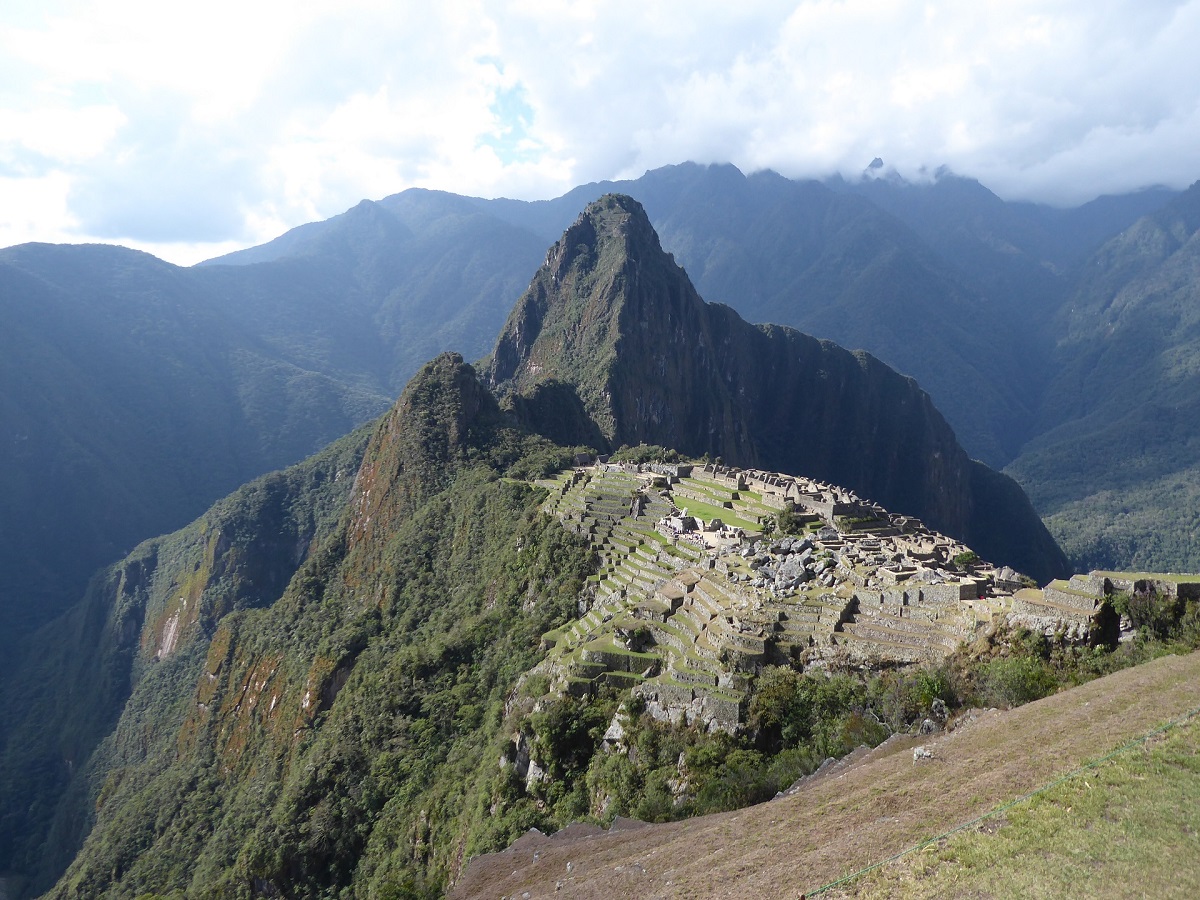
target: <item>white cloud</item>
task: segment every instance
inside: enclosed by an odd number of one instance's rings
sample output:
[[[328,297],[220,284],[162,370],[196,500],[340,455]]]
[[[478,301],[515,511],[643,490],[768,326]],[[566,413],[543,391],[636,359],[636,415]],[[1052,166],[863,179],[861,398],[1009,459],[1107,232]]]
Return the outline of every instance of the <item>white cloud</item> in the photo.
[[[1008,196],[1072,203],[1160,181],[1180,187],[1200,176],[1193,158],[1200,130],[1200,79],[1189,77],[1200,38],[1200,1],[1094,0],[1072,2],[919,0],[653,3],[612,0],[425,3],[358,0],[333,6],[316,0],[217,0],[191,7],[139,0],[7,4],[0,14],[0,167],[9,222],[0,234],[134,241],[184,260],[233,243],[265,241],[283,229],[410,186],[529,198],[554,196],[583,181],[636,176],[646,169],[685,160],[730,161],[749,171],[769,166],[794,177],[859,172],[876,154],[909,177],[945,165]]]
[[[48,175],[34,176],[0,177],[0,209],[5,213],[0,219],[0,247],[33,241],[60,242],[72,240],[74,219],[68,205],[69,179],[60,172]]]

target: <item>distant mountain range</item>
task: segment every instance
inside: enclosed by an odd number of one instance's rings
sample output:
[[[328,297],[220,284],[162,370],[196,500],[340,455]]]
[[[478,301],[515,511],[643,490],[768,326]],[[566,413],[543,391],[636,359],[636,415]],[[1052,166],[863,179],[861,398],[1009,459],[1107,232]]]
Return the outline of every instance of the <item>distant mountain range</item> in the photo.
[[[484,372],[493,387],[517,393],[521,412],[540,430],[564,444],[619,445],[660,444],[696,456],[711,454],[735,465],[798,472],[846,486],[968,542],[986,556],[1019,568],[1044,582],[1068,570],[1067,562],[1014,482],[968,457],[920,387],[860,351],[856,353],[787,328],[749,325],[727,306],[703,303],[686,274],[663,249],[641,205],[624,195],[609,195],[588,208],[553,247],[506,323]]]
[[[1077,567],[1200,568],[1200,541],[1189,523],[1200,489],[1194,469],[1200,423],[1180,386],[1193,339],[1164,313],[1139,334],[1126,320],[1098,378],[1090,377],[1096,345],[1079,340],[1080,328],[1101,331],[1112,325],[1099,313],[1108,298],[1095,296],[1103,272],[1110,293],[1126,280],[1144,285],[1159,278],[1162,266],[1175,266],[1173,303],[1196,307],[1197,280],[1188,274],[1197,186],[1183,193],[1160,189],[1102,198],[1069,210],[1002,200],[977,182],[947,174],[917,185],[889,175],[823,183],[790,181],[768,171],[746,176],[733,167],[685,164],[651,171],[638,180],[585,185],[553,201],[482,200],[413,189],[378,203],[415,224],[422,215],[444,223],[474,212],[550,241],[566,228],[581,207],[606,190],[625,192],[641,201],[663,242],[707,300],[729,305],[750,321],[784,324],[850,348],[862,348],[922,384],[971,456],[1008,470],[1026,489]],[[349,227],[336,219],[300,228],[271,243],[212,262],[239,262],[318,252],[323,228]],[[1142,307],[1162,309],[1169,301],[1143,287]],[[486,351],[462,345],[469,359]],[[1159,381],[1155,366],[1175,373]],[[1154,232],[1172,235],[1155,245]]]
[[[686,164],[538,204],[409,191],[189,270],[122,248],[27,245],[0,251],[0,555],[0,650],[10,662],[8,689],[0,694],[0,889],[68,898],[154,894],[304,896],[353,887],[383,896],[435,896],[471,853],[501,847],[534,823],[566,822],[590,809],[586,775],[597,740],[616,714],[617,695],[537,706],[536,664],[548,633],[579,616],[597,565],[588,546],[537,512],[542,494],[530,481],[569,464],[576,450],[645,442],[838,482],[1045,580],[1078,563],[1200,568],[1194,509],[1200,490],[1197,294],[1200,188],[1110,198],[1067,212],[1001,201],[976,183],[947,176],[919,187],[887,178],[820,184]],[[603,777],[667,806],[683,752],[676,735],[644,750],[665,760],[654,781],[636,786],[617,762]],[[540,794],[515,778],[514,726],[554,769]],[[1068,547],[1066,559],[1017,482]],[[743,746],[720,765],[755,756]]]
[[[1169,216],[1192,196],[1156,190],[1063,210],[1001,201],[977,183],[947,175],[921,186],[883,177],[853,182],[794,182],[768,172],[746,177],[732,167],[686,164],[652,171],[636,181],[583,186],[554,201],[483,200],[414,189],[293,230],[269,243],[184,270],[121,248],[28,245],[0,251],[0,422],[0,518],[9,537],[0,550],[0,633],[15,637],[47,621],[80,595],[91,573],[144,538],[183,524],[224,493],[253,476],[301,458],[385,408],[422,361],[447,348],[476,359],[487,351],[545,252],[589,200],[614,188],[640,199],[667,248],[707,300],[728,304],[750,321],[771,321],[868,352],[921,383],[969,453],[996,467],[1009,465],[1077,563],[1183,568],[1200,566],[1195,543],[1181,528],[1194,482],[1188,448],[1195,419],[1145,365],[1116,394],[1123,409],[1146,409],[1146,422],[1128,429],[1078,396],[1098,386],[1085,378],[1091,344],[1069,336],[1100,325],[1099,305],[1078,300],[1100,282],[1091,274],[1120,252],[1110,277],[1146,282],[1169,260],[1137,254],[1127,235],[1163,226],[1187,253],[1187,216],[1166,227],[1142,215]],[[1156,443],[1154,466],[1127,464],[1140,445],[1109,454],[1098,422],[1125,435],[1172,434]],[[1183,331],[1167,329],[1157,351],[1176,376],[1188,371],[1173,350]],[[1145,341],[1123,324],[1122,360],[1144,356]]]

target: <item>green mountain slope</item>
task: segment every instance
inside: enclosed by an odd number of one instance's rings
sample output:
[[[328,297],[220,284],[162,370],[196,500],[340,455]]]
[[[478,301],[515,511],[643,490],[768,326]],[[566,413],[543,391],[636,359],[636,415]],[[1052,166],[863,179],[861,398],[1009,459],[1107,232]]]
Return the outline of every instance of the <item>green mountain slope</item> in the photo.
[[[50,896],[105,896],[181,890],[198,897],[254,893],[313,894],[353,882],[370,891],[437,889],[474,853],[501,847],[530,825],[577,815],[586,795],[530,796],[497,761],[539,690],[513,691],[545,651],[541,636],[578,615],[584,583],[597,565],[588,545],[536,511],[545,495],[527,480],[565,466],[572,454],[520,424],[553,422],[560,438],[705,440],[695,421],[723,423],[706,435],[717,452],[779,454],[792,440],[778,422],[804,422],[805,461],[871,476],[902,491],[925,485],[931,510],[957,511],[974,496],[972,467],[923,392],[879,363],[787,330],[746,326],[727,308],[705,306],[660,247],[640,207],[626,197],[593,206],[553,249],[511,322],[528,324],[533,353],[519,360],[571,361],[583,375],[575,385],[510,378],[520,389],[505,410],[461,357],[443,355],[422,369],[364,447],[362,436],[350,438],[308,463],[250,486],[177,535],[154,542],[97,578],[85,602],[33,640],[12,701],[2,770],[7,806],[4,865],[46,886],[83,842]],[[592,730],[611,716],[604,705],[533,720],[538,735],[571,728],[575,714]],[[555,777],[579,776],[592,750],[576,759],[554,739]],[[494,355],[494,367],[519,349],[522,326],[510,324]],[[697,361],[681,350],[697,335],[714,355]],[[557,356],[538,355],[555,333],[561,338]],[[842,440],[874,461],[852,463]],[[732,377],[740,368],[761,373],[757,382]],[[948,471],[918,467],[935,456]]]
[[[304,560],[286,591],[270,608],[230,609],[214,628],[195,629],[168,661],[155,661],[145,649],[155,632],[148,616],[140,631],[146,676],[136,683],[115,729],[88,763],[84,787],[95,804],[95,825],[78,856],[49,896],[93,897],[185,890],[189,896],[313,895],[355,879],[371,892],[415,890],[427,876],[436,884],[475,846],[496,847],[517,834],[524,823],[500,821],[474,806],[480,778],[496,779],[493,745],[514,680],[537,660],[540,634],[574,612],[576,598],[593,564],[584,544],[534,512],[542,493],[500,476],[515,463],[562,466],[568,455],[508,423],[494,400],[459,357],[443,356],[421,370],[392,411],[377,424],[337,523]],[[252,534],[232,534],[229,552],[252,554]],[[294,505],[305,509],[314,498],[296,495]]]
[[[1024,484],[1073,559],[1085,566],[1114,563],[1184,570],[1200,566],[1193,502],[1200,479],[1200,222],[1200,186],[1194,186],[1163,210],[1143,219],[1107,244],[1094,258],[1061,321],[1062,339],[1056,351],[1061,370],[1046,395],[1041,414],[1043,432],[1008,469]]]
[[[24,872],[44,890],[56,879],[92,826],[94,806],[104,791],[124,782],[124,772],[161,765],[175,753],[175,733],[186,715],[209,641],[222,618],[238,610],[269,606],[279,598],[294,573],[330,533],[344,508],[368,435],[361,429],[298,466],[264,477],[238,490],[182,531],[141,544],[129,557],[97,574],[84,598],[69,613],[26,640],[11,672],[8,689],[0,697],[0,715],[7,724],[0,759],[0,796],[6,797],[0,817],[0,871]]]
[[[179,526],[249,478],[307,456],[381,408],[378,394],[282,360],[217,312],[191,273],[142,254],[117,248],[27,245],[0,251],[0,418],[6,431],[0,445],[0,518],[6,536],[0,547],[0,642],[12,641],[53,616],[81,594],[90,574],[148,536]]]
[[[178,527],[247,479],[301,459],[385,409],[421,362],[448,348],[485,353],[545,247],[540,240],[474,209],[461,198],[420,198],[386,208],[366,202],[316,229],[313,241],[292,243],[293,255],[250,265],[179,268],[121,248],[28,245],[0,251],[0,418],[6,433],[0,445],[0,519],[7,537],[0,549],[0,647],[46,622],[81,594],[91,573],[147,537]]]
[[[1,252],[0,385],[0,520],[11,537],[0,551],[0,636],[16,637],[45,622],[80,594],[90,573],[150,535],[179,526],[241,481],[298,459],[385,408],[422,361],[451,348],[473,359],[487,351],[549,244],[605,186],[588,184],[550,202],[487,201],[428,191],[408,191],[295,230],[267,244],[186,271],[112,248],[27,246]],[[859,348],[921,381],[971,454],[1002,465],[1034,434],[1034,414],[1055,361],[1042,350],[1054,330],[1039,323],[1083,249],[1125,225],[1160,196],[1103,201],[1073,212],[1003,203],[975,183],[946,177],[929,186],[833,185],[790,181],[768,172],[746,177],[732,167],[685,164],[652,171],[621,188],[639,197],[670,248],[708,299],[726,303],[751,320],[773,321]]]

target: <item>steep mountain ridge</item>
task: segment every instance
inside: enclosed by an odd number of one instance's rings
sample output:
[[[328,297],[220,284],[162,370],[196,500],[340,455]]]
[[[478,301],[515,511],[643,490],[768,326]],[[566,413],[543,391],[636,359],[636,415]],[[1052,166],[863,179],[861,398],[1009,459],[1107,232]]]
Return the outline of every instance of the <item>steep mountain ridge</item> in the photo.
[[[576,709],[564,699],[538,713],[536,678],[522,678],[544,654],[544,636],[580,615],[596,560],[589,546],[537,511],[546,495],[525,480],[563,469],[573,454],[523,430],[460,357],[446,354],[426,365],[365,442],[362,432],[314,460],[244,489],[187,532],[155,542],[107,573],[77,615],[92,622],[30,674],[42,684],[28,695],[22,683],[9,696],[51,697],[94,691],[97,719],[82,726],[55,808],[29,820],[7,805],[6,825],[23,850],[4,864],[52,879],[81,838],[80,851],[47,896],[68,898],[179,892],[196,897],[314,895],[352,885],[368,894],[432,896],[477,852],[500,849],[534,823],[569,820],[586,800],[583,776],[607,703]],[[6,796],[20,796],[21,773],[64,767],[54,756],[62,736],[80,727],[66,703],[60,713],[27,724],[6,751],[37,750],[25,767],[5,768]],[[513,752],[512,729],[534,727],[540,760],[554,759],[555,786],[547,798],[531,792],[498,760]],[[79,659],[65,692],[57,658]],[[40,638],[36,649],[50,647],[63,630]]]
[[[590,205],[553,248],[503,330],[486,370],[493,388],[524,396],[527,406],[536,388],[548,382],[567,385],[609,444],[659,443],[693,455],[712,454],[735,464],[806,474],[851,488],[973,545],[989,557],[1047,580],[1066,571],[1066,562],[1015,484],[969,460],[923,390],[867,354],[853,353],[786,328],[748,325],[726,306],[704,304],[686,275],[663,250],[643,209],[633,198],[612,194]]]
[[[12,537],[0,552],[0,643],[38,627],[80,595],[91,572],[151,535],[180,526],[238,483],[301,457],[386,408],[421,362],[449,348],[474,358],[486,351],[551,243],[606,186],[585,185],[556,200],[527,203],[412,190],[301,227],[268,244],[188,270],[117,248],[32,245],[0,251],[0,386],[0,418],[8,430],[0,445],[0,519]],[[880,188],[795,182],[768,171],[746,176],[733,167],[686,164],[656,170],[618,187],[639,197],[669,247],[706,298],[727,303],[751,319],[776,321],[868,352],[921,382],[970,454],[1001,466],[1028,440],[1039,395],[1056,363],[1042,348],[1057,325],[1034,331],[1028,275],[1058,284],[1091,243],[1109,237],[1169,194],[1155,192],[1097,202],[1074,212],[1003,203],[976,183],[945,176],[931,185]],[[1155,565],[1177,559],[1143,528],[1122,528],[1109,546],[1107,565],[1125,564],[1140,545]],[[1034,444],[1035,461],[1012,471],[1047,470],[1035,483],[1080,484],[1072,500],[1086,496],[1087,486],[1068,473],[1078,448],[1044,453]],[[1182,475],[1167,468],[1154,475],[1153,502],[1183,515],[1187,504],[1171,499]],[[579,416],[569,399],[548,385],[562,416]],[[1041,427],[1056,427],[1057,406],[1049,405]]]
[[[496,346],[487,380],[511,389],[503,406],[460,356],[443,355],[421,369],[363,447],[361,435],[284,477],[247,491],[186,533],[156,542],[104,575],[73,616],[88,623],[45,633],[30,648],[29,686],[10,719],[21,723],[6,742],[5,795],[24,797],[28,780],[52,799],[30,818],[15,803],[5,822],[16,852],[4,863],[49,882],[81,839],[84,845],[50,896],[65,897],[176,889],[202,896],[244,892],[313,893],[354,880],[373,886],[439,884],[471,853],[504,845],[543,812],[495,765],[518,678],[539,660],[542,635],[573,618],[596,560],[586,544],[536,512],[543,496],[527,480],[565,467],[573,453],[521,427],[561,407],[577,413],[556,423],[582,440],[694,440],[727,455],[818,464],[892,485],[897,494],[942,485],[927,501],[934,513],[970,515],[974,473],[953,435],[918,387],[871,358],[781,328],[748,326],[726,307],[706,305],[666,254],[637,202],[614,197],[592,206],[555,246]],[[68,701],[50,716],[32,716],[53,697],[92,696],[93,717],[77,720]],[[63,677],[53,671],[64,653],[80,662]],[[488,815],[488,798],[501,798],[510,814]],[[63,632],[73,637],[62,648],[46,651]]]
[[[532,228],[557,225],[553,238],[585,203],[604,191],[633,195],[642,203],[661,238],[707,299],[729,305],[747,320],[791,326],[850,348],[864,348],[897,370],[917,378],[952,423],[968,451],[996,465],[1010,461],[1024,440],[1041,380],[1043,357],[1024,317],[1005,310],[1004,298],[982,295],[974,277],[935,255],[911,227],[870,199],[814,181],[793,181],[768,170],[747,176],[731,165],[701,166],[689,163],[652,170],[637,180],[586,185],[555,200],[522,205],[511,201],[477,201],[495,214]]]
[[[432,232],[422,251],[432,259],[444,252],[436,238],[447,222],[471,218],[481,228],[473,238],[487,246],[502,222],[510,231],[512,259],[521,258],[524,279],[533,271],[541,249],[568,227],[580,208],[606,191],[630,194],[642,202],[661,237],[706,298],[730,305],[749,321],[778,323],[869,352],[903,373],[913,375],[929,391],[971,454],[997,466],[1010,462],[1028,436],[1038,396],[1047,379],[1049,339],[1041,324],[1054,315],[1068,288],[1068,271],[1084,252],[1166,198],[1150,191],[1140,201],[1096,205],[1096,223],[1037,206],[1005,203],[976,182],[947,175],[928,185],[793,181],[768,170],[746,176],[734,166],[686,163],[652,170],[636,180],[587,184],[548,201],[483,200],[414,188],[375,203],[420,235]],[[303,226],[265,245],[209,261],[235,264],[321,255],[348,225],[344,216]],[[490,335],[462,352],[482,352],[499,322],[493,322]],[[464,268],[462,279],[479,277]],[[443,348],[430,348],[414,362]]]
[[[368,434],[361,429],[301,464],[263,477],[239,489],[182,531],[145,542],[125,559],[97,574],[84,598],[65,615],[26,640],[0,704],[6,728],[0,756],[0,794],[6,798],[0,818],[0,871],[25,872],[40,891],[49,887],[66,866],[91,827],[100,794],[119,785],[132,792],[146,769],[160,768],[174,755],[176,735],[197,682],[208,644],[221,621],[236,610],[271,606],[281,595],[294,573],[329,534],[343,510]]]
[[[421,369],[393,409],[372,428],[356,475],[337,478],[342,504],[301,559],[286,590],[266,608],[228,608],[167,655],[148,653],[156,638],[149,613],[141,629],[143,672],[113,729],[86,767],[63,808],[84,823],[93,803],[96,821],[79,855],[48,896],[73,897],[180,890],[196,896],[311,894],[358,879],[378,889],[424,891],[421,872],[444,874],[456,866],[465,841],[494,846],[510,840],[519,824],[494,821],[473,806],[477,778],[494,776],[491,747],[513,681],[536,660],[538,636],[573,610],[592,560],[584,545],[535,513],[540,494],[524,483],[500,477],[515,464],[563,466],[570,454],[522,431],[505,415],[460,357],[445,354]],[[233,531],[227,545],[230,554],[249,553],[255,535]],[[306,510],[308,499],[296,494],[293,507]]]

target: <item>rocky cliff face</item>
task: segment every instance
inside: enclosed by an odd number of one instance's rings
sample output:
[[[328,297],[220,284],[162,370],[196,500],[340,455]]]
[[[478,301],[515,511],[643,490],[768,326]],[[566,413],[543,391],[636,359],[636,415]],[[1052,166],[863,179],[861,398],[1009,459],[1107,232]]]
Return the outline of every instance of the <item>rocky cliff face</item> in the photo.
[[[629,197],[610,195],[592,204],[555,244],[500,335],[486,374],[494,390],[515,395],[532,420],[549,418],[538,409],[538,396],[553,392],[560,406],[565,385],[608,445],[658,443],[689,454],[721,456],[729,463],[799,473],[848,486],[896,511],[920,517],[935,528],[978,547],[982,554],[1044,580],[1065,573],[1067,562],[1015,483],[969,459],[947,424],[920,387],[864,352],[853,352],[784,327],[748,325],[728,307],[704,303],[681,268],[663,250],[641,206]],[[594,433],[574,436],[583,443]]]

